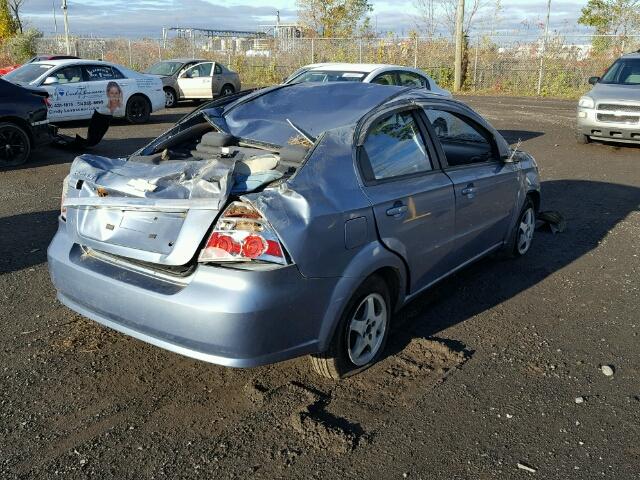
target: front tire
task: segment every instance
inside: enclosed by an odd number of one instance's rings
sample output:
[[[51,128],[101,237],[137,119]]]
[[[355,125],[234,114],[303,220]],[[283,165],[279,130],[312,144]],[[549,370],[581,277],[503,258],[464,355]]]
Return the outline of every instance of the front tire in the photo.
[[[149,121],[151,113],[151,105],[148,99],[141,95],[135,94],[128,100],[126,108],[126,118],[130,123],[137,124],[145,123]]]
[[[165,97],[165,108],[172,108],[176,106],[177,104],[177,96],[175,91],[171,88],[166,88],[164,89]]]
[[[520,257],[525,255],[529,250],[531,246],[535,229],[536,216],[534,204],[529,197],[527,197],[517,221],[515,228],[515,236],[513,244],[512,255],[514,257]]]
[[[31,141],[27,132],[21,127],[13,123],[3,121],[0,125],[0,168],[18,166],[24,164],[27,160],[31,152]]]
[[[576,135],[576,140],[578,144],[587,144],[591,142],[591,140],[589,136],[579,132]]]
[[[324,378],[339,379],[361,371],[378,361],[384,350],[389,332],[392,309],[388,287],[382,278],[374,275],[366,280],[355,292],[346,307],[337,327],[330,345],[327,351],[310,357],[313,370]]]

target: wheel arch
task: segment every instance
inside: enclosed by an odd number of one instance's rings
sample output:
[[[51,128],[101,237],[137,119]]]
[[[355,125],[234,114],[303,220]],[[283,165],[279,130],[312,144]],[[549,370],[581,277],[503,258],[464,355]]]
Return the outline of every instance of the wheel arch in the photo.
[[[329,302],[329,306],[325,312],[318,332],[319,350],[324,351],[329,345],[333,337],[336,328],[351,298],[356,291],[370,276],[379,275],[388,286],[392,304],[391,307],[392,311],[396,311],[404,304],[408,274],[404,262],[396,255],[383,247],[379,242],[375,241],[360,250],[354,257],[344,274],[337,282]]]
[[[15,124],[24,130],[29,138],[30,142],[33,143],[34,141],[33,133],[31,129],[31,125],[25,120],[19,117],[13,116],[4,116],[0,118],[0,123],[11,123]]]
[[[527,192],[526,196],[530,198],[534,205],[534,209],[536,213],[539,212],[540,208],[541,198],[540,192],[536,190],[531,190]]]

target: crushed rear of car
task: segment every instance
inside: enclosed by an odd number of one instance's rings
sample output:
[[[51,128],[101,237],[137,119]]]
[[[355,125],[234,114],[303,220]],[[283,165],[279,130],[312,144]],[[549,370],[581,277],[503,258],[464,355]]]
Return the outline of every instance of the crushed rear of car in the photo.
[[[76,158],[64,183],[59,229],[48,250],[50,272],[61,302],[74,310],[105,325],[148,342],[188,356],[228,366],[246,367],[269,363],[321,350],[328,318],[335,317],[345,293],[338,288],[353,281],[343,281],[339,265],[324,265],[317,251],[305,249],[305,243],[324,240],[317,248],[335,249],[337,260],[354,253],[344,248],[344,222],[354,213],[344,210],[345,187],[352,193],[347,210],[370,207],[355,184],[344,185],[353,176],[343,175],[344,169],[353,168],[350,158],[353,124],[366,112],[395,93],[394,89],[365,85],[356,93],[339,85],[332,87],[333,101],[313,91],[328,87],[306,85],[268,89],[217,100],[192,113],[169,131],[126,160],[83,155]],[[322,234],[338,218],[343,220],[330,235]],[[365,231],[365,241],[374,233]],[[311,119],[306,112],[317,112]]]

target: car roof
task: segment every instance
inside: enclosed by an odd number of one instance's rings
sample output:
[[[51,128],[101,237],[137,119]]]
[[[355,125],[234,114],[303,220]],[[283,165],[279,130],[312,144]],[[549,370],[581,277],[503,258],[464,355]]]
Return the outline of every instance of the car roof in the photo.
[[[621,58],[630,58],[634,59],[636,58],[640,58],[640,50],[637,50],[639,51],[629,53],[622,56]]]
[[[80,59],[55,59],[53,60],[47,60],[32,62],[32,64],[43,64],[55,66],[70,65],[77,65],[94,64],[98,63],[111,66],[116,66],[116,64],[100,60]]]
[[[402,70],[413,71],[419,70],[411,67],[389,64],[354,63],[343,63],[337,62],[335,63],[321,63],[308,65],[301,68],[306,68],[309,70],[346,70],[367,73],[371,73],[377,70],[384,69]]]
[[[198,58],[187,57],[183,57],[181,58],[176,58],[161,60],[161,62],[179,62],[184,63],[193,61],[198,62],[205,62],[209,60]]]

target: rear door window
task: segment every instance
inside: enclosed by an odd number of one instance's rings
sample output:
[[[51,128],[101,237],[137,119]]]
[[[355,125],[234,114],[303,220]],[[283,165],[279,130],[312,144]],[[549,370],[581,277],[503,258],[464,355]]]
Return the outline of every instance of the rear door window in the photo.
[[[497,148],[490,132],[469,118],[461,114],[437,109],[425,109],[426,115],[432,126],[445,154],[448,165],[453,167],[498,160]]]
[[[394,72],[385,72],[376,76],[371,82],[372,83],[384,85],[397,85],[396,76]]]
[[[433,169],[432,163],[413,113],[405,111],[391,114],[374,125],[368,134],[363,146],[364,151],[368,165],[364,176],[372,177],[371,180],[385,180],[408,175],[427,172]]]
[[[86,81],[100,81],[107,80],[118,79],[122,78],[122,75],[110,66],[106,65],[83,65]]]
[[[400,71],[398,72],[399,78],[399,85],[403,86],[412,87],[416,87],[429,88],[429,84],[425,77],[413,72]]]

